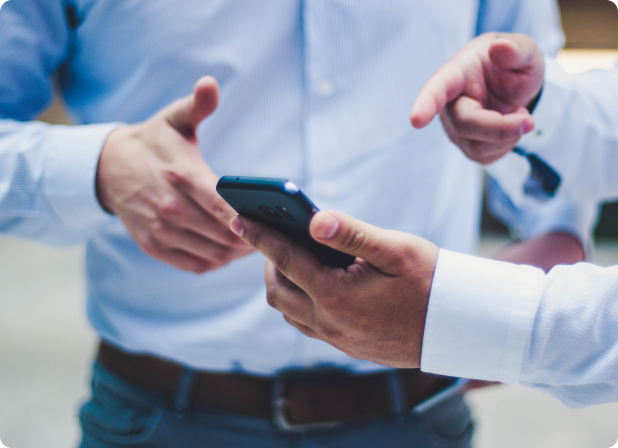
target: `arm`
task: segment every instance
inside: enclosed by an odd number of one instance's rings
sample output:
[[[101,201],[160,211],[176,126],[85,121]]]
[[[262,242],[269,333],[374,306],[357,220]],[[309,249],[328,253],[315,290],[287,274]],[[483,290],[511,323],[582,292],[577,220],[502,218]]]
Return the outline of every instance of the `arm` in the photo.
[[[557,266],[547,274],[535,267],[488,260],[438,249],[429,242],[404,233],[379,229],[337,212],[318,212],[310,224],[311,235],[319,242],[358,257],[355,263],[346,270],[321,265],[313,255],[268,227],[244,217],[234,218],[231,223],[232,230],[268,257],[265,274],[268,303],[283,313],[287,321],[308,336],[323,340],[352,356],[396,367],[409,368],[421,367],[424,371],[446,375],[521,384],[539,389],[574,407],[618,400],[618,300],[618,268],[601,268],[582,263],[572,266]]]
[[[592,72],[580,75],[566,75],[552,59],[543,59],[541,51],[531,40],[519,35],[488,34],[476,38],[433,75],[417,98],[411,114],[412,124],[419,129],[425,126],[439,113],[449,137],[472,159],[483,164],[492,164],[488,170],[517,206],[526,203],[522,187],[529,174],[529,166],[525,160],[510,152],[517,144],[530,153],[538,154],[560,174],[562,179],[560,193],[576,201],[605,200],[618,197],[618,183],[612,169],[618,162],[618,107],[618,70]],[[533,117],[526,108],[544,87]],[[539,132],[524,136],[533,130],[536,125]]]
[[[44,2],[10,2],[3,6],[0,15],[0,79],[6,80],[0,87],[0,232],[60,244],[72,244],[90,238],[114,218],[103,209],[117,215],[140,246],[149,254],[178,268],[198,272],[214,269],[249,252],[249,248],[229,230],[227,223],[235,213],[215,192],[217,177],[202,159],[195,134],[196,126],[215,110],[218,100],[218,85],[212,78],[204,78],[197,83],[193,94],[172,104],[144,122],[127,126],[118,124],[66,127],[29,122],[49,103],[52,93],[52,74],[70,58],[70,33],[62,1]]]
[[[499,187],[497,182],[490,177],[486,177],[487,206],[493,215],[509,226],[512,234],[518,241],[508,245],[495,254],[493,258],[518,264],[527,264],[541,268],[546,272],[557,264],[571,264],[585,260],[585,248],[589,250],[592,246],[591,233],[596,220],[598,207],[594,201],[578,202],[559,196],[541,204],[534,202],[517,207]]]
[[[541,390],[572,407],[580,407],[618,400],[618,354],[616,347],[618,316],[616,293],[618,286],[618,267],[602,268],[586,264],[554,267],[547,275],[529,266],[517,266],[441,251],[435,272],[425,329],[421,367],[424,371],[477,378],[508,383],[518,383]]]
[[[1,7],[0,18],[0,77],[3,81],[0,86],[0,231],[14,235],[60,244],[71,244],[87,238],[110,219],[98,206],[94,189],[94,178],[101,146],[115,125],[99,125],[74,128],[29,122],[50,103],[53,93],[51,75],[62,64],[69,51],[70,32],[61,2],[9,2]]]

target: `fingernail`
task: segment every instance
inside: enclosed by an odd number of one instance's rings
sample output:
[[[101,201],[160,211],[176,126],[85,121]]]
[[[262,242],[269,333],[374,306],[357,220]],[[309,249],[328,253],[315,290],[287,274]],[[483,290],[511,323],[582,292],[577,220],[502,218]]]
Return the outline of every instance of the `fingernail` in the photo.
[[[231,220],[230,225],[231,230],[237,235],[242,238],[244,231],[244,225],[242,221],[239,217],[238,215]]]
[[[331,239],[336,233],[339,228],[339,221],[333,216],[328,214],[324,214],[321,218],[319,225],[315,231],[315,237],[322,239]]]
[[[530,132],[534,129],[534,123],[529,121],[530,120],[527,120],[523,122],[520,129],[520,133],[521,135],[526,134]]]

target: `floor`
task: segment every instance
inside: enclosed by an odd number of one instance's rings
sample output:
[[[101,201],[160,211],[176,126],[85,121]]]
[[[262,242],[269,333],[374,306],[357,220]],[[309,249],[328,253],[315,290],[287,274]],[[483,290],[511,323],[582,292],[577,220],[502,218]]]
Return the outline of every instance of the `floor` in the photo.
[[[88,372],[96,339],[84,319],[83,282],[83,248],[60,250],[0,237],[0,439],[8,448],[60,448],[75,447],[79,438],[77,412],[79,405],[87,396]],[[538,448],[606,448],[613,446],[618,436],[618,404],[598,406],[575,411],[544,395],[518,386],[500,386],[469,394],[469,401],[473,407],[477,423],[476,448]],[[594,259],[602,264],[618,263],[618,243],[604,243],[599,245]],[[489,254],[505,241],[499,238],[485,238],[482,249],[485,254]]]

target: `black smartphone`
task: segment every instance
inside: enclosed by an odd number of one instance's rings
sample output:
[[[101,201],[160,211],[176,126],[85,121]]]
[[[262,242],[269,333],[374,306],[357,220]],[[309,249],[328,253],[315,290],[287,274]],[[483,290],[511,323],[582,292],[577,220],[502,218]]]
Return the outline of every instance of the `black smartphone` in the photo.
[[[319,210],[305,194],[293,183],[286,179],[225,176],[218,181],[216,189],[219,194],[238,214],[257,220],[282,232],[293,241],[311,251],[321,263],[329,266],[345,268],[354,263],[355,257],[336,250],[317,242],[310,236],[309,229],[310,219]]]

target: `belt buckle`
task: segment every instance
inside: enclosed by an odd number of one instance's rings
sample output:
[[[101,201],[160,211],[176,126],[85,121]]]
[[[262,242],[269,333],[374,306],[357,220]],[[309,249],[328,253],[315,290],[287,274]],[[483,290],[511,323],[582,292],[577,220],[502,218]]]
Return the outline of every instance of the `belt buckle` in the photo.
[[[274,382],[272,403],[273,415],[273,423],[276,428],[282,432],[289,433],[294,433],[310,431],[326,430],[336,428],[344,423],[341,421],[332,421],[319,423],[297,424],[290,422],[287,413],[288,400],[285,396],[285,385],[286,379],[291,375],[287,374],[285,375],[277,375]]]

